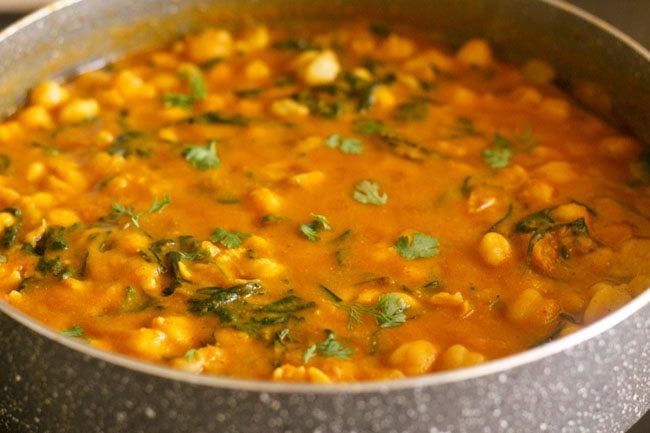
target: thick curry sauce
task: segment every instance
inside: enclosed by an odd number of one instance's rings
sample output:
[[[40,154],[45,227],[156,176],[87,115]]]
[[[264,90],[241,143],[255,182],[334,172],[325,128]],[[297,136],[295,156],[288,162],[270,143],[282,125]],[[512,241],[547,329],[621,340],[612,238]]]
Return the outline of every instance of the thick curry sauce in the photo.
[[[344,25],[337,29],[288,32],[257,26],[234,32],[211,28],[161,49],[137,54],[63,83],[45,82],[32,89],[27,105],[0,125],[0,271],[0,298],[49,326],[91,345],[193,372],[237,377],[320,382],[386,379],[469,366],[529,349],[588,325],[642,292],[650,284],[650,156],[639,141],[621,134],[577,106],[553,85],[554,69],[535,59],[520,69],[497,62],[484,40],[471,40],[454,52],[444,50],[422,37],[395,32],[383,25]]]

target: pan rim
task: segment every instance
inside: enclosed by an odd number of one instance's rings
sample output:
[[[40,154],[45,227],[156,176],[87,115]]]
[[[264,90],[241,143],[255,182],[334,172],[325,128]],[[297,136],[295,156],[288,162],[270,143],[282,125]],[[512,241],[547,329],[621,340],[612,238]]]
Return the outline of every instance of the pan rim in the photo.
[[[91,358],[144,374],[177,382],[229,390],[265,393],[322,394],[358,394],[395,391],[449,384],[496,374],[505,374],[512,370],[544,359],[577,346],[613,328],[650,304],[650,289],[646,289],[632,301],[600,320],[574,333],[539,347],[474,366],[445,372],[438,372],[420,376],[384,381],[369,381],[348,383],[324,384],[293,383],[246,379],[239,379],[207,375],[199,375],[93,347],[78,340],[67,337],[41,324],[4,301],[0,299],[0,312],[41,336]],[[536,0],[575,16],[595,26],[600,30],[613,36],[650,63],[650,52],[631,37],[596,16],[562,0]],[[59,0],[28,15],[0,32],[0,43],[52,13],[76,5],[84,0]]]

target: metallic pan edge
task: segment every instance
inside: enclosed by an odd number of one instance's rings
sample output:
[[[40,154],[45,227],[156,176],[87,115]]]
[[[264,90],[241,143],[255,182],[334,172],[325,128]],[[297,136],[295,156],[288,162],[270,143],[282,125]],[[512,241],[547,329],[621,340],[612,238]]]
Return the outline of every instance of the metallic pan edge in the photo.
[[[9,391],[0,397],[0,428],[4,425],[11,431],[79,431],[82,424],[85,431],[180,431],[268,431],[273,426],[290,431],[316,430],[321,431],[397,431],[474,431],[480,425],[483,431],[522,431],[533,426],[551,431],[615,431],[629,425],[650,406],[648,337],[650,292],[602,321],[571,336],[537,349],[470,369],[391,382],[325,386],[278,384],[191,375],[100,351],[63,337],[43,328],[5,304],[0,303],[0,330],[1,365],[9,365],[9,371],[0,375],[0,385]],[[26,36],[27,30],[39,33],[49,30],[48,19],[56,27],[62,25],[57,13],[85,16],[103,8],[114,11],[107,19],[122,23],[129,21],[112,6],[90,0],[82,1],[61,1],[0,33],[0,44],[22,37],[27,40],[43,38]],[[580,16],[592,27],[598,26],[602,45],[612,36],[620,45],[640,58],[647,72],[650,55],[601,22],[561,2],[549,0],[535,5],[531,10],[553,6]],[[500,13],[530,14],[525,0],[500,1]],[[160,8],[160,14],[172,12],[184,5],[203,5],[201,1],[177,1]],[[13,86],[14,97],[36,79],[21,71],[23,86]],[[632,129],[644,136],[644,130],[635,125],[635,113],[626,113],[624,103],[622,112]],[[36,77],[68,71],[50,67],[43,61]],[[595,373],[576,392],[566,385],[578,383],[586,370]],[[99,394],[83,388],[80,380],[101,388]],[[502,46],[503,29],[496,28],[494,43]],[[478,35],[495,29],[488,24],[474,29]],[[460,3],[479,8],[487,3],[468,0]],[[0,58],[0,74],[4,79],[7,66]],[[277,1],[286,7],[304,3],[292,1]],[[96,17],[86,25],[106,21],[106,16]],[[643,90],[649,81],[647,76],[637,83]],[[603,384],[601,391],[590,395],[597,388],[593,382]],[[338,415],[333,420],[323,414],[329,411]],[[154,5],[161,2],[146,0],[139,4]],[[7,99],[0,103],[0,109],[8,109]],[[31,347],[28,355],[16,348]],[[0,83],[0,96],[8,93]],[[582,394],[591,398],[590,402],[580,400]],[[197,24],[188,20],[185,30]],[[169,410],[171,400],[179,411]],[[553,395],[553,385],[563,395]],[[94,58],[85,56],[80,64]],[[146,17],[141,6],[139,17]],[[618,359],[621,354],[629,355],[623,360]],[[59,50],[66,50],[63,40]],[[527,389],[536,391],[521,395]],[[631,360],[639,363],[626,366]],[[360,2],[375,5],[380,2]],[[183,418],[193,412],[191,419]]]

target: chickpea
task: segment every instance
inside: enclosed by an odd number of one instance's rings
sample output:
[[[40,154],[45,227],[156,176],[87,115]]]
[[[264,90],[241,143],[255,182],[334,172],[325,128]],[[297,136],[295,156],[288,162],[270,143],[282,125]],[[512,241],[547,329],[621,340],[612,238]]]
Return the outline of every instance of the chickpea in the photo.
[[[278,195],[267,188],[258,188],[251,191],[250,196],[253,206],[260,211],[267,213],[271,213],[276,211],[280,209],[282,203],[281,199]]]
[[[94,99],[89,98],[87,99],[74,99],[63,106],[59,114],[59,121],[65,124],[76,124],[92,118],[98,115],[100,110],[98,102]]]
[[[33,88],[30,94],[30,102],[35,105],[39,105],[48,108],[54,108],[65,102],[69,97],[69,92],[58,83],[50,81],[46,81]]]
[[[285,98],[283,99],[277,100],[272,103],[271,108],[272,113],[279,117],[304,117],[308,115],[310,111],[308,107],[293,100],[289,98]]]
[[[547,63],[538,59],[530,59],[525,65],[523,71],[525,78],[532,83],[536,85],[541,85],[551,83],[555,77],[555,70]]]
[[[485,68],[491,65],[493,61],[493,58],[490,46],[485,40],[475,39],[465,43],[457,53],[457,59],[462,63],[468,66],[475,66]]]
[[[39,105],[34,105],[23,110],[18,117],[20,121],[25,127],[35,129],[43,129],[48,130],[54,128],[54,123],[46,107]]]
[[[592,323],[617,309],[631,300],[632,298],[627,291],[627,285],[620,285],[616,286],[608,283],[599,283],[597,288],[585,310],[584,315],[584,322],[587,324]]]
[[[316,52],[312,51],[304,53],[297,61],[299,75],[307,85],[318,85],[331,83],[335,80],[340,70],[340,65],[336,54],[330,50],[326,50],[321,52]]]
[[[192,36],[188,38],[186,48],[188,57],[194,62],[199,63],[203,63],[213,59],[229,57],[231,55],[233,47],[233,41],[231,33],[225,30],[219,29],[208,29],[197,35]]]
[[[477,352],[472,352],[461,344],[455,344],[447,349],[441,356],[439,365],[441,369],[445,370],[471,366],[481,363],[485,361],[485,356]]]
[[[407,375],[417,375],[426,373],[434,365],[438,351],[433,344],[425,340],[417,340],[400,345],[391,355],[388,361],[390,365],[401,370]]]
[[[507,238],[500,234],[495,232],[489,232],[484,235],[479,244],[479,253],[484,261],[488,264],[494,266],[498,266],[508,261],[512,255],[512,249],[510,243]]]
[[[248,79],[255,80],[262,80],[268,77],[271,72],[269,66],[264,62],[260,60],[255,60],[247,65],[245,69],[245,74]]]

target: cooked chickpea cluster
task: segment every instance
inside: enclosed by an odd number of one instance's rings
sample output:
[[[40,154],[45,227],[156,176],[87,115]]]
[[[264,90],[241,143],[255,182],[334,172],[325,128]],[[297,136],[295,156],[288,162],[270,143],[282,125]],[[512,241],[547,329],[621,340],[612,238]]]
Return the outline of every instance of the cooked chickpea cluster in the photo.
[[[0,124],[0,299],[67,335],[101,349],[123,353],[190,372],[270,380],[320,383],[392,379],[469,367],[535,347],[581,329],[626,304],[650,287],[650,156],[639,141],[618,132],[576,105],[554,85],[556,70],[541,59],[531,59],[520,68],[502,64],[485,39],[470,40],[452,53],[416,33],[375,24],[343,24],[334,29],[314,23],[295,33],[258,25],[233,29],[209,28],[164,47],[140,53],[65,82],[45,81],[31,89],[26,105]]]

